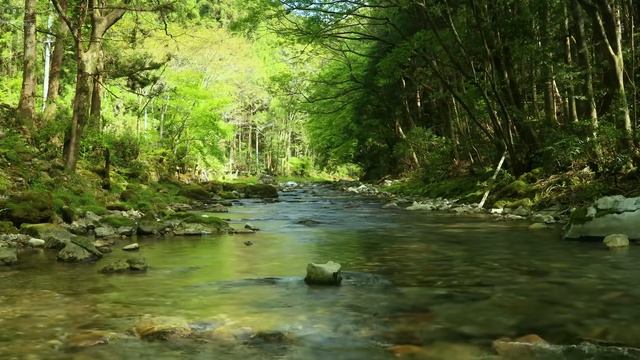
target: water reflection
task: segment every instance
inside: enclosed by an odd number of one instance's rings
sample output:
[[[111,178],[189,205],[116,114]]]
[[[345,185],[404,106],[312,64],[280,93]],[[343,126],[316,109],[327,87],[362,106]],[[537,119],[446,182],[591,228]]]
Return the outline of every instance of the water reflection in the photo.
[[[399,352],[415,352],[425,358],[470,358],[491,356],[490,343],[498,337],[535,333],[555,343],[576,343],[586,338],[635,346],[640,345],[640,325],[635,321],[640,315],[640,290],[635,283],[640,254],[633,247],[625,252],[608,252],[596,244],[563,242],[557,231],[531,232],[522,224],[498,222],[482,217],[463,218],[383,209],[374,201],[357,201],[339,193],[325,192],[321,201],[311,201],[305,193],[276,204],[249,203],[235,207],[229,216],[236,227],[247,221],[264,230],[256,234],[205,238],[141,239],[141,254],[152,265],[148,273],[130,276],[106,276],[96,273],[100,265],[71,265],[57,263],[51,254],[39,252],[25,255],[17,269],[0,270],[0,355],[3,359],[40,358],[112,359],[117,358],[254,358],[275,357],[317,359],[393,358],[387,347],[396,345]],[[145,343],[125,334],[143,314],[180,317],[204,325],[223,316],[235,325],[262,331],[284,331],[295,334],[295,343],[273,348],[236,343],[199,342]],[[307,287],[300,281],[307,262],[330,260],[342,263],[347,270],[379,274],[393,283],[393,287],[371,284],[328,289]],[[77,351],[64,348],[66,338],[83,330],[105,330],[123,335],[108,345]],[[323,223],[310,227],[295,222],[309,218]],[[116,250],[109,258],[126,257]],[[274,276],[283,280],[254,281]],[[255,243],[249,248],[242,243],[249,239]]]

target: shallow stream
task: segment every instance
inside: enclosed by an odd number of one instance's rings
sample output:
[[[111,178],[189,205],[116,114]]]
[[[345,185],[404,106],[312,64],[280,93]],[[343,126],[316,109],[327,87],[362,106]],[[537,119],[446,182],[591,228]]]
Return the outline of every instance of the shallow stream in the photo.
[[[504,336],[514,337],[534,333],[556,344],[574,344],[590,339],[633,346],[640,346],[640,285],[640,250],[633,247],[626,251],[609,252],[598,244],[562,241],[558,230],[537,232],[528,231],[526,223],[498,222],[486,217],[467,217],[383,209],[381,203],[317,187],[281,194],[281,202],[270,204],[246,200],[242,206],[234,206],[228,216],[236,228],[248,223],[263,230],[255,234],[218,236],[203,238],[137,239],[151,268],[146,274],[108,276],[97,273],[106,260],[90,265],[57,264],[54,254],[39,252],[21,254],[21,264],[14,268],[0,270],[0,359],[272,359],[394,359],[389,347],[396,345],[420,345],[421,357],[437,359],[494,358],[490,342]],[[291,341],[279,343],[183,341],[175,342],[146,342],[126,335],[107,344],[84,349],[69,349],[64,341],[75,334],[96,330],[125,334],[144,315],[182,317],[194,325],[211,326],[217,322],[257,331],[290,333]],[[325,262],[330,260],[341,263],[344,270],[373,274],[372,280],[328,288],[307,287],[301,280],[308,262]],[[310,226],[296,223],[307,218],[321,223]],[[125,253],[116,249],[108,258],[126,257]]]

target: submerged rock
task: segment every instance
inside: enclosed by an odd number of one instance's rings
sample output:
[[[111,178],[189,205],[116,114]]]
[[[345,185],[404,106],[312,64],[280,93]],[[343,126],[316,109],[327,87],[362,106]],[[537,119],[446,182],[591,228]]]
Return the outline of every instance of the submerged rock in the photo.
[[[174,338],[184,338],[192,335],[192,330],[186,320],[176,317],[153,317],[147,315],[140,319],[134,326],[134,333],[141,339],[150,341],[157,340],[161,340],[165,341]]]
[[[110,263],[103,267],[99,272],[106,274],[112,274],[130,272],[145,272],[148,268],[147,261],[143,258],[131,258],[124,260],[117,260]]]
[[[531,334],[516,339],[504,338],[499,339],[493,342],[493,349],[504,359],[532,359],[534,356],[543,355],[548,352],[551,352],[549,345],[546,341],[537,335]]]
[[[310,285],[333,285],[337,286],[342,282],[341,269],[341,265],[330,260],[327,264],[318,264],[312,263],[308,264],[307,269],[307,274],[305,278],[305,282]]]
[[[611,234],[613,235],[609,235],[604,238],[603,243],[609,248],[613,248],[628,247],[630,243],[629,240],[628,236],[624,234]]]
[[[313,226],[322,224],[322,222],[310,219],[304,219],[296,222],[296,224],[307,226]]]
[[[66,345],[70,348],[87,348],[102,345],[108,344],[110,340],[115,334],[102,331],[94,330],[86,331],[80,333],[74,334],[67,338]]]
[[[549,226],[543,223],[533,223],[535,224],[531,224],[528,228],[530,230],[536,231],[539,230],[544,230],[549,229]]]
[[[8,266],[17,264],[18,260],[17,255],[17,250],[14,248],[0,248],[0,266]]]

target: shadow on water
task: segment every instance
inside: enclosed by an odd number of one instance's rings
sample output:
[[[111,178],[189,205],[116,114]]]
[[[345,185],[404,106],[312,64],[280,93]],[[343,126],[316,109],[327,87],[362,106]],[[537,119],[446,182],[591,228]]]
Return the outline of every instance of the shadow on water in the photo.
[[[525,224],[497,222],[485,217],[463,217],[381,209],[379,203],[321,189],[320,198],[300,191],[273,204],[249,201],[225,214],[236,227],[248,222],[263,230],[255,234],[203,238],[141,239],[141,253],[151,266],[147,273],[131,276],[105,276],[96,272],[101,265],[71,265],[57,263],[51,254],[37,252],[24,255],[18,268],[0,271],[0,358],[89,359],[138,358],[142,359],[209,358],[382,359],[394,357],[386,348],[393,345],[422,346],[430,351],[428,358],[491,358],[490,342],[501,337],[535,333],[554,343],[576,344],[583,339],[594,339],[631,346],[640,346],[640,306],[640,287],[636,286],[640,253],[633,248],[626,252],[607,252],[597,245],[560,241],[559,231],[529,232]],[[143,314],[180,317],[202,328],[222,317],[231,324],[263,332],[285,332],[293,335],[293,342],[215,342],[206,341],[144,342],[126,334]],[[307,287],[302,280],[307,262],[339,261],[347,271],[344,286],[337,288]],[[72,351],[64,347],[66,337],[85,330],[103,330],[123,335],[108,345]],[[118,259],[127,255],[118,250],[108,256]],[[249,248],[242,243],[249,239],[255,244]],[[312,220],[318,223],[311,225],[299,221]]]

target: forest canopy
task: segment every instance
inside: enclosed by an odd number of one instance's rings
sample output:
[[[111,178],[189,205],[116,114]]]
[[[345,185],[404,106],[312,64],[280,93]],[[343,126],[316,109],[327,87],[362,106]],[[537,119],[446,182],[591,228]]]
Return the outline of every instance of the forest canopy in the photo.
[[[9,10],[1,16],[0,101],[15,112],[15,128],[32,137],[35,144],[47,144],[47,151],[63,157],[66,169],[75,170],[77,162],[97,162],[108,148],[117,166],[139,165],[161,177],[187,175],[205,179],[228,175],[308,175],[320,171],[377,179],[387,176],[416,176],[427,182],[459,175],[483,174],[504,156],[507,170],[515,177],[539,168],[550,174],[588,168],[600,175],[633,173],[640,160],[638,145],[636,20],[640,14],[640,4],[631,0],[423,0],[241,1],[237,0],[129,1],[28,0],[3,2]]]

